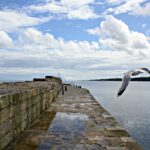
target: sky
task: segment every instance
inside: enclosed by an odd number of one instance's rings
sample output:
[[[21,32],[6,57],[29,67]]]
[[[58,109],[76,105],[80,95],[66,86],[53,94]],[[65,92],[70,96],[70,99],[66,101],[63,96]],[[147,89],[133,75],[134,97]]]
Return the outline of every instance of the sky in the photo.
[[[29,80],[35,77],[43,77],[47,75],[61,76],[63,79],[70,80],[75,80],[94,79],[105,78],[122,77],[123,73],[129,70],[141,67],[150,67],[150,0],[20,0],[0,0],[0,80]]]

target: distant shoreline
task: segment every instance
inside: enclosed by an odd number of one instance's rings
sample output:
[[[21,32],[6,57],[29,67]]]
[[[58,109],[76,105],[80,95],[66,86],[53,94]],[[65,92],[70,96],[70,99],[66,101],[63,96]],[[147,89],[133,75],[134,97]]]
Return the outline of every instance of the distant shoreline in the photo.
[[[92,79],[88,81],[122,81],[122,78],[111,78],[107,79]],[[131,81],[145,81],[149,82],[150,81],[150,77],[140,77],[138,78],[132,78]]]

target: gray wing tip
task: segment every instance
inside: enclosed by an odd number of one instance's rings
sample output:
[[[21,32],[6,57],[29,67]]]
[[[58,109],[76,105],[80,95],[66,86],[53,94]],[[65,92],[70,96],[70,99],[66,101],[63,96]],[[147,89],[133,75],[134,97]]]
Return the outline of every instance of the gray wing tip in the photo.
[[[117,94],[117,97],[120,97],[121,95],[122,94]]]
[[[139,68],[142,69],[149,73],[150,75],[150,70],[147,68]]]
[[[117,94],[117,99],[120,95]]]
[[[125,90],[126,89],[119,91],[117,95],[117,97],[121,96]]]

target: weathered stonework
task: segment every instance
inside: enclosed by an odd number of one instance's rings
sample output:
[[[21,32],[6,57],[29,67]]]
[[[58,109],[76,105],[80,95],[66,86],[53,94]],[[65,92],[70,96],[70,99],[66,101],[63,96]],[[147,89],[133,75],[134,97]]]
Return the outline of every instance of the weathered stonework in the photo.
[[[61,90],[61,79],[57,78],[52,79],[54,78],[50,77],[52,78],[46,78],[45,81],[41,80],[36,80],[36,82],[29,82],[7,83],[1,83],[0,86],[0,149],[4,149],[10,142],[20,135],[20,133],[29,128],[36,122],[45,111],[48,108]]]
[[[59,95],[46,111],[42,118],[35,124],[30,128],[25,131],[21,135],[20,139],[8,146],[5,150],[37,150],[35,149],[42,150],[142,150],[142,147],[132,139],[125,129],[119,126],[115,119],[112,116],[112,115],[101,106],[86,89],[76,88],[71,86],[67,86],[67,92],[66,90],[63,96],[61,93]]]

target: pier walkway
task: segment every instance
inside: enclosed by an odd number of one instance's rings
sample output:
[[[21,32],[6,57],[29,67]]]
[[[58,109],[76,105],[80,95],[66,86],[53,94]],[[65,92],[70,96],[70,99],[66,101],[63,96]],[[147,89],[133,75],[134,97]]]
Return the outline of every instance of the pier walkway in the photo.
[[[42,118],[38,121],[32,127],[28,129],[19,136],[17,140],[12,142],[5,150],[36,150],[34,149],[41,150],[142,150],[141,146],[133,140],[130,136],[124,129],[120,127],[116,121],[93,97],[88,90],[79,88],[71,87],[73,86],[68,86],[66,91],[63,95],[59,94],[59,95],[56,99],[46,111]]]

